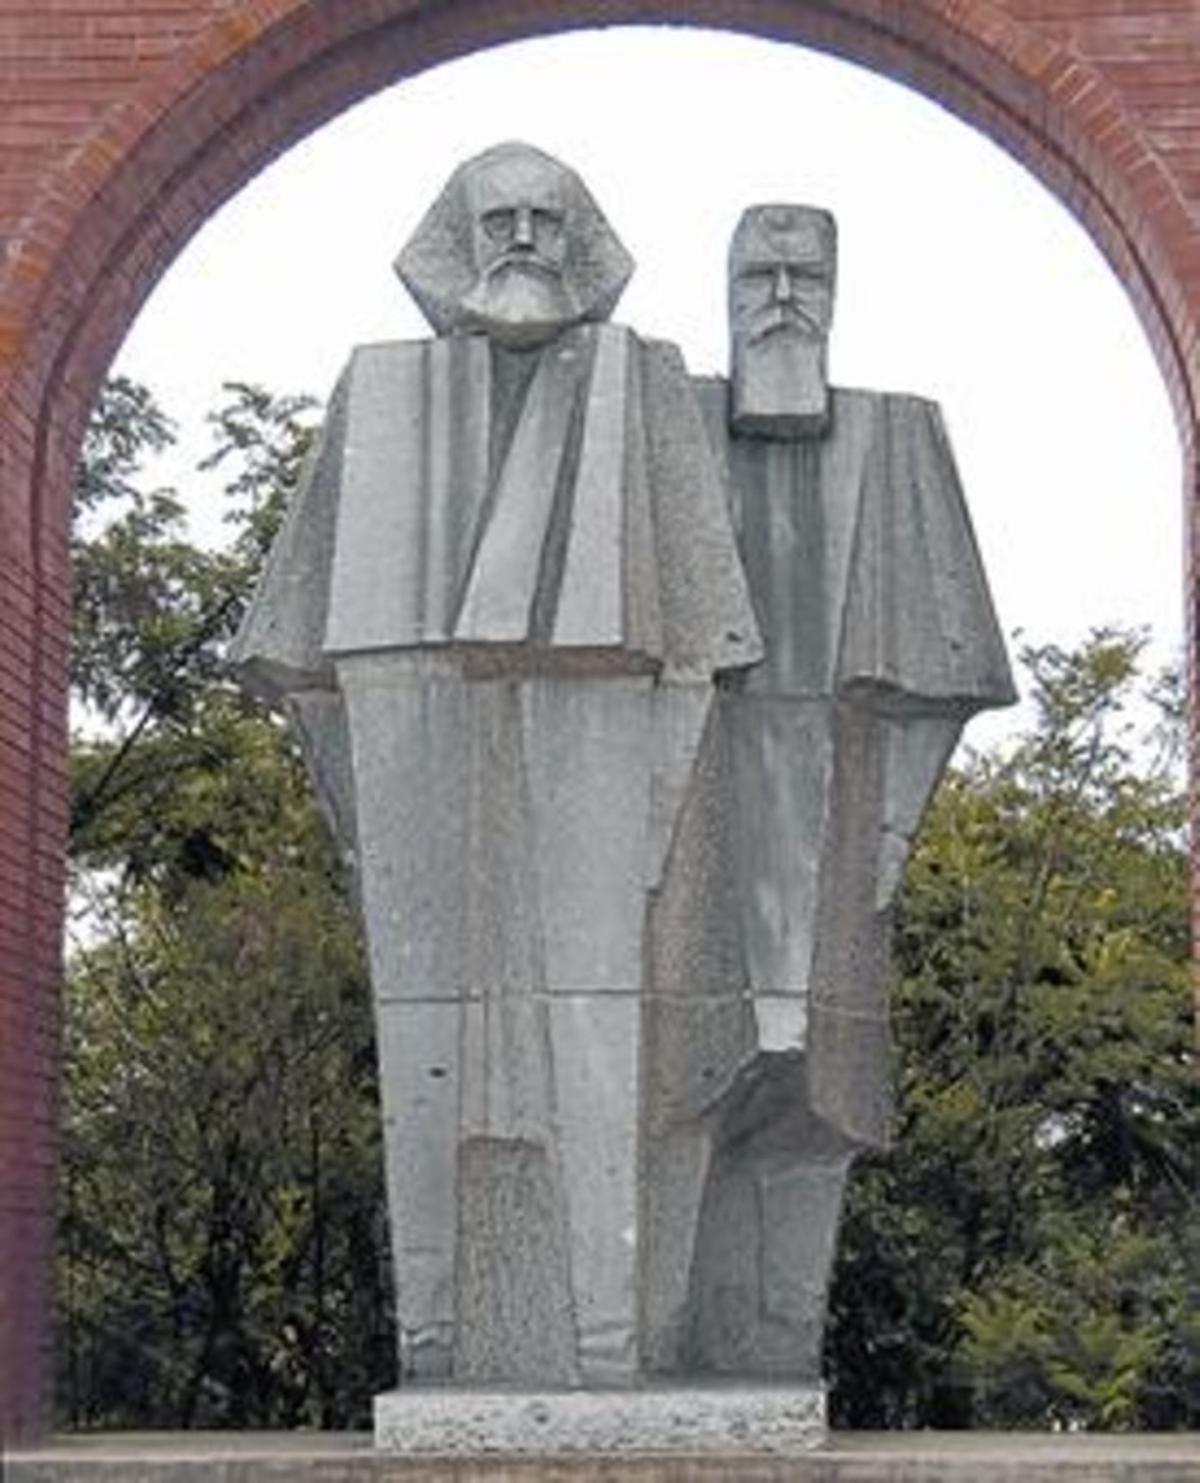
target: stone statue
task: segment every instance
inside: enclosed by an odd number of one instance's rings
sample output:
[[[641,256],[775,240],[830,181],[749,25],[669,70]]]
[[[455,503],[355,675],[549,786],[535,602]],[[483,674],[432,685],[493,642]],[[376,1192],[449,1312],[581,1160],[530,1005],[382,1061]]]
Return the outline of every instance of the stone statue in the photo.
[[[714,677],[757,661],[762,649],[734,540],[725,490],[679,351],[606,322],[632,265],[577,176],[527,145],[494,148],[458,169],[398,260],[398,271],[438,333],[436,340],[360,347],[335,392],[318,452],[278,540],[236,648],[246,679],[298,723],[317,788],[356,867],[376,1005],[403,1380],[630,1386],[645,1371],[642,1287],[646,1219],[639,1162],[647,913],[669,864],[675,824],[716,694]]]
[[[502,1398],[452,1425],[489,1447],[676,1446],[707,1427],[722,1435],[811,1440],[823,1422],[819,1345],[842,1183],[852,1152],[886,1136],[886,917],[911,834],[968,714],[1011,698],[1009,675],[936,408],[915,399],[827,389],[823,355],[832,305],[833,224],[825,215],[782,206],[748,212],[733,247],[733,383],[690,379],[677,348],[607,322],[633,265],[576,174],[527,145],[505,143],[459,167],[396,263],[437,337],[358,348],[334,393],[323,433],[234,648],[247,685],[288,712],[300,733],[315,786],[353,868],[367,939],[377,1023],[403,1394]],[[693,1396],[701,1376],[790,1382],[781,1399],[636,1406],[650,1384]],[[396,1446],[454,1448],[455,1436],[411,1409],[377,1412],[377,1434]],[[569,1397],[602,1393],[617,1408],[600,1438]],[[514,1387],[552,1398],[523,1432],[507,1399]]]
[[[715,1122],[692,1276],[693,1361],[703,1370],[818,1378],[826,1296],[845,1175],[856,1150],[886,1144],[890,1109],[886,996],[891,907],[915,829],[968,717],[1016,697],[938,407],[916,397],[828,388],[825,366],[835,287],[836,229],[829,213],[796,205],[761,205],[743,213],[730,253],[731,381],[696,381],[713,445],[728,467],[736,530],[766,650],[764,662],[729,679],[723,692],[727,830],[735,865],[730,910],[738,919],[744,977],[756,1009],[757,1043],[711,1117]]]

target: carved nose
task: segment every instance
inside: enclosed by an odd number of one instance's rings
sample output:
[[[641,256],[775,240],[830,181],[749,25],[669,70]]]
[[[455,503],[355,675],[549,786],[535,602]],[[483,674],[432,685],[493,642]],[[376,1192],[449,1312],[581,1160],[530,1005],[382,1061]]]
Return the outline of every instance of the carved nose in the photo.
[[[532,213],[529,208],[517,208],[513,239],[516,246],[530,249],[534,244]]]
[[[790,276],[785,267],[780,267],[776,274],[774,288],[774,298],[776,302],[789,302],[793,296]]]

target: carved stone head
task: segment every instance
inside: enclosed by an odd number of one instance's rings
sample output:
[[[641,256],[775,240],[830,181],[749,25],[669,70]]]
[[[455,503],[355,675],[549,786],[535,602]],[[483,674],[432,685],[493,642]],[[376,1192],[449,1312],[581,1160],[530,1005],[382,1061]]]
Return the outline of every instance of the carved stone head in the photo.
[[[732,358],[732,422],[736,431],[764,436],[795,437],[821,433],[828,421],[826,350],[833,311],[836,271],[836,224],[829,212],[801,205],[771,204],[749,207],[740,219],[731,243],[729,262],[729,303]]]
[[[576,173],[530,145],[514,142],[497,145],[459,166],[395,262],[396,270],[437,334],[482,331],[504,345],[521,348],[544,343],[569,324],[608,317],[631,273],[634,264]]]

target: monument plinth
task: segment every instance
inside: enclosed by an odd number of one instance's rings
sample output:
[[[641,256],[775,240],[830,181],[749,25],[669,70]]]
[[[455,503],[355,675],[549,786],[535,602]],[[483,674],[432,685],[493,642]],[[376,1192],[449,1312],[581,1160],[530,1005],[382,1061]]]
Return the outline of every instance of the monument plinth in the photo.
[[[374,1439],[379,1450],[401,1455],[472,1457],[497,1453],[524,1457],[767,1456],[792,1456],[819,1447],[827,1438],[825,1391],[821,1385],[788,1384],[770,1387],[715,1383],[659,1384],[628,1390],[506,1390],[500,1387],[478,1390],[453,1386],[401,1388],[375,1398]]]
[[[804,1450],[824,1435],[821,1340],[842,1189],[853,1153],[888,1136],[886,969],[890,902],[919,816],[969,714],[1013,698],[1007,664],[937,408],[913,398],[829,389],[824,378],[836,235],[828,214],[788,205],[752,208],[736,233],[731,261],[733,382],[691,379],[676,348],[607,321],[632,264],[577,176],[526,145],[501,145],[459,168],[396,264],[438,337],[357,350],[333,398],[325,430],[237,642],[246,682],[288,711],[300,731],[316,787],[355,873],[369,950],[379,1045],[402,1388],[377,1400],[378,1445],[422,1451]]]

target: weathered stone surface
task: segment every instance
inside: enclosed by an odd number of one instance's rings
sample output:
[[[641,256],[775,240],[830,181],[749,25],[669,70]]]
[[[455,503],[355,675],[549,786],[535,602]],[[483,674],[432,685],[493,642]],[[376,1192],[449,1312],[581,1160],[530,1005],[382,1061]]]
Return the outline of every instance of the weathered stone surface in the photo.
[[[887,1137],[887,914],[914,828],[966,717],[1010,696],[1007,666],[937,409],[913,398],[828,390],[823,373],[833,285],[833,224],[826,214],[778,206],[748,212],[733,252],[734,383],[691,381],[677,349],[605,322],[629,265],[577,178],[539,153],[510,144],[461,167],[401,257],[400,268],[441,337],[357,350],[339,386],[329,422],[238,641],[247,682],[290,709],[328,815],[356,869],[377,1017],[402,1384],[417,1386],[379,1401],[380,1445],[435,1450],[803,1449],[823,1431],[819,1355],[844,1177],[856,1149]]]
[[[533,1391],[515,1394],[465,1390],[401,1390],[375,1398],[376,1445],[387,1452],[469,1457],[490,1454],[569,1457],[581,1454],[594,1458],[640,1454],[739,1455],[743,1457],[802,1454],[820,1445],[825,1437],[825,1395],[822,1386],[759,1388],[695,1384],[684,1388],[658,1386],[636,1391]]]
[[[551,1168],[552,1146],[546,1138],[536,1141],[511,1138],[472,1137],[462,1140],[458,1152],[458,1225],[456,1233],[454,1378],[464,1384],[559,1385],[578,1372],[570,1259],[562,1193]]]

